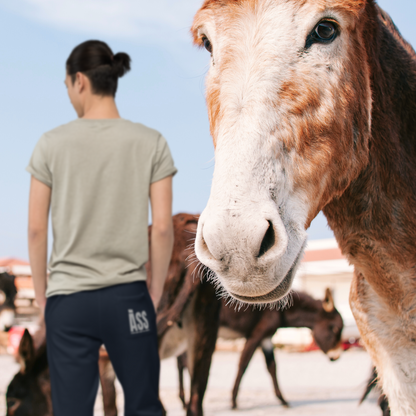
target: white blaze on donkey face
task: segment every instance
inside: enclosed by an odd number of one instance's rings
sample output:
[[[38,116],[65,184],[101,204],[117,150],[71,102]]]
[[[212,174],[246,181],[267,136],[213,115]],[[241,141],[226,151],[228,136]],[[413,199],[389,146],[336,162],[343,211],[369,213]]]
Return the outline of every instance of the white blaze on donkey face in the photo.
[[[340,193],[347,187],[345,169],[355,169],[354,162],[347,150],[354,140],[357,151],[366,146],[365,140],[361,140],[353,121],[344,122],[345,116],[354,121],[354,116],[345,105],[345,94],[358,94],[353,87],[354,80],[348,78],[348,63],[353,49],[342,32],[354,25],[354,12],[342,10],[339,1],[247,0],[208,0],[196,16],[193,29],[195,41],[212,52],[211,66],[207,78],[207,100],[212,134],[215,146],[215,168],[210,198],[199,222],[195,248],[199,260],[214,272],[225,289],[236,299],[251,303],[277,301],[289,292],[295,270],[301,259],[306,239],[306,227],[334,193]],[[358,110],[367,114],[364,129],[369,129],[369,109]],[[366,103],[372,102],[368,85],[363,93],[368,95]],[[337,155],[345,160],[339,162],[333,156]],[[330,8],[331,3],[336,3],[338,7]]]

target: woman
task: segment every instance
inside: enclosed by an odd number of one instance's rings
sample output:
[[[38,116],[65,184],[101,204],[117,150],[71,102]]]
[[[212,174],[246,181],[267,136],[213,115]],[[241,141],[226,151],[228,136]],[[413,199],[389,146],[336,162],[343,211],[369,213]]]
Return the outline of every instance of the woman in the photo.
[[[105,345],[125,395],[125,415],[161,416],[161,407],[158,398],[159,368],[155,312],[162,293],[173,246],[173,232],[171,215],[172,193],[172,177],[176,172],[167,143],[157,131],[121,118],[114,99],[117,88],[117,80],[130,69],[130,57],[124,53],[113,54],[107,44],[99,41],[88,41],[77,46],[67,60],[65,82],[70,100],[79,118],[44,134],[37,144],[27,169],[32,174],[29,209],[29,252],[37,303],[44,311],[45,317],[54,414],[58,416],[91,416],[98,387],[98,354],[101,344]],[[144,265],[148,259],[148,209],[149,195],[152,217],[151,259],[152,281],[148,292]],[[49,264],[49,277],[47,281],[47,235],[49,207],[53,226],[53,249]]]

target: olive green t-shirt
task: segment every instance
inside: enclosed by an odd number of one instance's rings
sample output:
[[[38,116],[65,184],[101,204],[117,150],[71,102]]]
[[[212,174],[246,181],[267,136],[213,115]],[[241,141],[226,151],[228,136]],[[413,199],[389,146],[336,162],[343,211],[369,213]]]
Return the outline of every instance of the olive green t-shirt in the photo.
[[[144,266],[148,259],[148,213],[150,184],[177,173],[166,141],[158,132],[140,124],[121,119],[104,119],[98,120],[78,119],[44,134],[37,143],[27,169],[34,177],[51,188],[51,215],[53,234],[53,247],[49,265],[50,273],[47,288],[47,296],[67,294],[146,279],[146,272]]]

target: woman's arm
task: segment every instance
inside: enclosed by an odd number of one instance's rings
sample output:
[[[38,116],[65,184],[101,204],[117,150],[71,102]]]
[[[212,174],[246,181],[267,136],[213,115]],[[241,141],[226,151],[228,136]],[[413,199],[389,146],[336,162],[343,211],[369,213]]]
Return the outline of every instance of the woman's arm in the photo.
[[[51,193],[51,188],[41,182],[32,176],[31,181],[29,203],[29,220],[28,233],[29,255],[36,300],[43,314],[45,308],[46,300],[45,296],[47,279],[47,249],[48,221]]]
[[[151,264],[152,276],[149,291],[156,310],[157,309],[163,290],[171,258],[173,245],[172,202],[172,175],[150,185],[150,196],[152,216],[151,245]]]

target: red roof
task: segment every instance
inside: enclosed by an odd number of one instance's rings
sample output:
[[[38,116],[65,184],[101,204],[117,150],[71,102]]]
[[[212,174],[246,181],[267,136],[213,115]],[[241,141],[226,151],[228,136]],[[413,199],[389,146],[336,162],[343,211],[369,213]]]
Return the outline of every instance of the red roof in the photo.
[[[315,250],[306,250],[302,261],[305,262],[321,261],[332,260],[338,260],[346,258],[342,255],[340,248],[329,248],[331,249]]]
[[[28,266],[29,264],[30,263],[24,260],[13,258],[0,258],[0,267],[4,267],[21,266]]]

